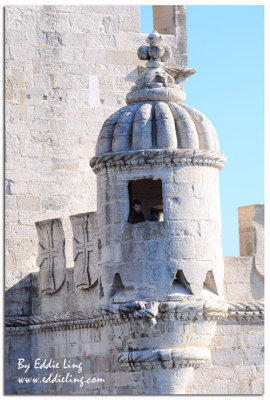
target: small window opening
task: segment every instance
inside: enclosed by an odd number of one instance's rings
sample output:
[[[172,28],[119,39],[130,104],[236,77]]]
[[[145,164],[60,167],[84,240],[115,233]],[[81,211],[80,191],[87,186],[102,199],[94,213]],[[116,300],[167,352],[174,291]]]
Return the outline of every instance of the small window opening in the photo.
[[[128,220],[129,223],[135,223],[147,221],[155,222],[156,221],[163,221],[163,206],[162,187],[162,183],[161,179],[156,180],[150,179],[142,179],[138,180],[130,181],[128,185],[130,212]],[[137,202],[139,204],[133,204]]]

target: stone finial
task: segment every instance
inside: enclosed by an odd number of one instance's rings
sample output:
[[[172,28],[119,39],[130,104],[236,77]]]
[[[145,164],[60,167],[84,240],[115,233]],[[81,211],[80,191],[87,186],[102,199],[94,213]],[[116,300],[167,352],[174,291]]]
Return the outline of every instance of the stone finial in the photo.
[[[171,56],[172,52],[169,46],[165,46],[161,43],[162,41],[162,36],[156,31],[148,35],[146,42],[150,45],[146,46],[140,46],[137,53],[139,58],[142,60],[149,60],[146,66],[149,68],[158,67],[162,66],[162,63],[168,61]]]
[[[37,222],[36,221],[36,226],[39,242],[38,261],[38,265],[40,269],[40,282],[42,294],[53,294],[61,288],[65,280],[66,272],[65,243],[64,233],[61,220],[59,219],[53,219]]]
[[[194,69],[184,67],[176,68],[170,66],[164,63],[169,60],[172,54],[171,47],[162,44],[162,37],[156,30],[147,37],[147,45],[140,46],[137,52],[138,56],[141,60],[147,60],[146,67],[139,67],[139,77],[129,93],[127,94],[126,99],[127,104],[152,101],[167,101],[181,103],[185,100],[185,94],[183,90],[183,83],[187,77],[196,72]]]

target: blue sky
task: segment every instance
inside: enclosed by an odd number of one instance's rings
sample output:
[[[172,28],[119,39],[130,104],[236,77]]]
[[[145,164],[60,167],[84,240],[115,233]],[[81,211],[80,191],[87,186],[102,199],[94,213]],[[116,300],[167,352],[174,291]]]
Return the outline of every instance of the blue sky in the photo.
[[[221,205],[223,232],[223,251],[225,256],[239,256],[238,221],[237,207],[253,204],[264,204],[264,6],[214,6],[187,6],[188,66],[196,69],[197,73],[190,78],[185,86],[186,98],[185,103],[201,111],[208,117],[215,127],[220,141],[221,151],[227,155],[228,161],[224,168],[220,173],[220,183]],[[152,6],[141,6],[141,13],[142,33],[149,33],[153,31],[152,12]]]

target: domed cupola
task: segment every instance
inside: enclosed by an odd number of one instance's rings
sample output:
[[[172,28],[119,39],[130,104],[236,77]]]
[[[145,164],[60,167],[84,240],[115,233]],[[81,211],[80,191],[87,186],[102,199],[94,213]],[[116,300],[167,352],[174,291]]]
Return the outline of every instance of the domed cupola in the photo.
[[[127,105],[110,116],[105,122],[99,135],[96,150],[96,157],[90,161],[93,168],[99,158],[107,153],[130,152],[137,152],[141,150],[174,150],[179,149],[219,151],[219,143],[215,129],[209,120],[200,112],[189,106],[182,104],[185,99],[185,94],[182,88],[181,81],[196,71],[194,69],[184,68],[174,68],[167,65],[166,61],[170,58],[171,48],[162,44],[162,37],[155,31],[147,37],[147,46],[141,46],[138,50],[138,57],[143,60],[147,60],[146,68],[140,66],[140,76],[126,97]]]

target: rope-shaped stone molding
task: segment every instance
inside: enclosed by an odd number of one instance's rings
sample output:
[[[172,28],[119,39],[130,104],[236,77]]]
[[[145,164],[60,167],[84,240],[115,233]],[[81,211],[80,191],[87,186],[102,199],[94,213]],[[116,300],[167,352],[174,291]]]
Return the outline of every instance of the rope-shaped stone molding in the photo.
[[[262,301],[258,301],[256,302],[229,302],[228,305],[228,318],[234,318],[239,319],[243,318],[250,319],[264,319],[264,302]]]
[[[160,150],[154,149],[152,150],[144,150],[123,152],[109,153],[97,157],[93,157],[90,161],[90,165],[95,173],[99,173],[102,169],[113,168],[142,167],[149,165],[190,165],[214,167],[215,168],[222,169],[227,159],[227,157],[223,154],[208,150],[191,150],[187,149],[167,150],[162,149]]]
[[[217,320],[225,319],[227,316],[228,309],[228,305],[226,302],[222,301],[216,301],[208,299],[204,304],[204,316],[206,319]]]
[[[174,319],[185,321],[191,321],[200,318],[204,318],[210,320],[219,320],[227,318],[262,320],[264,319],[264,301],[250,302],[239,302],[205,301],[202,299],[192,299],[192,296],[187,296],[186,300],[182,301],[168,302],[153,302],[135,301],[130,303],[109,305],[103,306],[92,312],[87,313],[78,311],[74,312],[64,312],[48,316],[7,317],[5,321],[7,333],[22,335],[28,333],[38,333],[44,331],[52,331],[74,329],[79,329],[89,327],[101,327],[110,324],[118,325],[127,320],[134,321],[141,319],[147,321],[150,326],[154,326],[159,318],[164,321]]]
[[[210,349],[201,347],[202,348],[194,347],[188,347],[181,349],[164,349],[142,350],[127,352],[125,352],[120,355],[118,360],[121,364],[128,365],[131,369],[136,368],[153,368],[155,365],[160,364],[166,368],[173,368],[176,364],[180,367],[193,367],[195,368],[210,360]]]
[[[12,317],[7,317],[5,321],[7,331],[20,333],[21,328],[24,328],[22,334],[25,330],[25,328],[30,331],[36,333],[43,331],[83,328],[88,327],[96,327],[103,326],[107,324],[121,324],[123,320],[132,319],[138,319],[143,318],[147,320],[150,326],[153,326],[157,323],[156,318],[158,315],[158,302],[151,302],[135,301],[130,303],[121,304],[105,305],[90,313],[80,312],[65,312],[53,315],[44,316]]]

